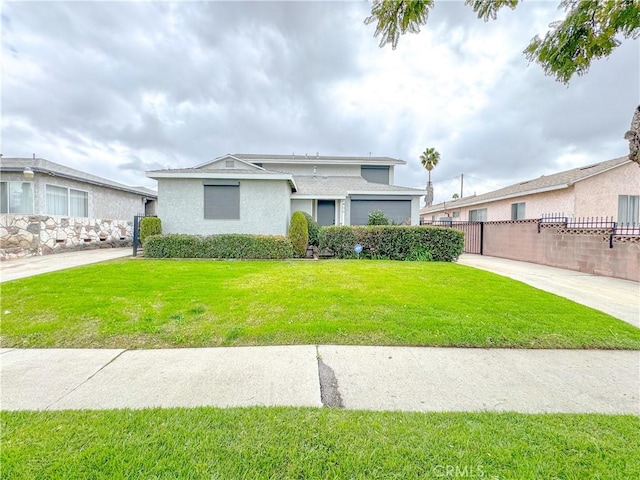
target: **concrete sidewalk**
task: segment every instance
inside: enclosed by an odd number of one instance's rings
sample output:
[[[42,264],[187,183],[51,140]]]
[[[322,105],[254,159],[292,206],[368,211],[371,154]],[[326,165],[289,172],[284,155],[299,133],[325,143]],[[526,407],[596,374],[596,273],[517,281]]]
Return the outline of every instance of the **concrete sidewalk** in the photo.
[[[84,250],[80,251],[38,256],[28,257],[0,262],[0,283],[50,272],[86,265],[129,256],[132,256],[132,247],[125,248],[105,248]]]
[[[575,271],[493,257],[469,254],[464,254],[458,259],[459,264],[481,269],[517,280],[542,290],[567,298],[576,302],[606,313],[640,328],[640,284],[632,281],[609,277],[593,275]]]
[[[355,409],[417,411],[515,411],[529,413],[554,412],[575,413],[640,414],[640,351],[522,350],[396,347],[316,346],[288,346],[141,350],[75,349],[4,349],[0,351],[0,407],[4,410],[41,410],[216,406],[331,406]]]

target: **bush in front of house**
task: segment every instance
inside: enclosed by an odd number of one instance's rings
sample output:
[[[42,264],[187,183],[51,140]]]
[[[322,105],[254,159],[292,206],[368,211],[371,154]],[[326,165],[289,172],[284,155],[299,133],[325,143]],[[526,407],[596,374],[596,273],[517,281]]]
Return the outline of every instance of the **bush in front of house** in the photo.
[[[368,216],[368,225],[389,225],[389,220],[387,216],[383,211],[379,210],[375,210],[370,212]]]
[[[415,226],[330,226],[321,228],[320,241],[320,250],[324,252],[330,252],[337,258],[358,258],[425,261],[454,261],[462,254],[464,246],[464,234],[460,231],[448,228]],[[359,256],[353,249],[356,244],[362,245],[363,249]]]
[[[308,229],[308,237],[309,237],[308,241],[309,245],[315,246],[319,246],[320,227],[316,220],[314,220],[312,216],[306,212],[303,213],[307,221],[308,226],[307,231]]]
[[[206,236],[201,236],[180,234],[153,235],[144,242],[144,256],[152,258],[207,258],[230,259],[289,259],[294,257],[293,249],[289,240],[282,236],[251,235],[245,234],[225,234]]]
[[[294,255],[299,258],[305,257],[307,247],[309,242],[308,225],[304,214],[300,211],[296,211],[292,215],[288,233],[288,237],[293,247]]]
[[[140,242],[143,243],[145,239],[153,235],[157,235],[162,233],[162,229],[161,222],[160,218],[156,217],[142,217],[140,224]]]

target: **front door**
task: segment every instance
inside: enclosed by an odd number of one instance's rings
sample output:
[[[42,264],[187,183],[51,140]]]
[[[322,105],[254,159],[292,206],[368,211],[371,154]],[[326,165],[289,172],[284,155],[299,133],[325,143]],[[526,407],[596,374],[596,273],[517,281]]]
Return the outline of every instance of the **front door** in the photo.
[[[335,224],[335,200],[318,200],[317,207],[317,221],[320,226],[329,226]]]

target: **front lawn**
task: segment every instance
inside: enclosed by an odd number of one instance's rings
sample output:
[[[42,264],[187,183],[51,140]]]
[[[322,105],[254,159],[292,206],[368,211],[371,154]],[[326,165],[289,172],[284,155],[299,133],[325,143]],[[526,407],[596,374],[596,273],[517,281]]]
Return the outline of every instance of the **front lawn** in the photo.
[[[330,409],[278,408],[253,407],[226,409],[215,408],[40,412],[1,412],[1,451],[2,477],[16,479],[118,479],[141,478],[273,479],[433,479],[441,478],[528,479],[640,479],[640,460],[637,449],[640,442],[640,422],[636,416],[578,415],[530,415],[510,413],[417,413],[349,411]]]
[[[640,349],[640,330],[605,314],[507,278],[476,269],[449,263],[375,261],[229,261],[141,260],[125,259],[37,276],[2,284],[2,347],[59,347],[140,348],[286,344],[336,344],[543,348],[589,348]]]

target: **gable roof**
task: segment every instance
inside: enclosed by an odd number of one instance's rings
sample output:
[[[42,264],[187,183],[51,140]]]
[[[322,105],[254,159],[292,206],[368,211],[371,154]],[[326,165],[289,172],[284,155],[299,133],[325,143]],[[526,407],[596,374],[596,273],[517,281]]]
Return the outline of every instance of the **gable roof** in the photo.
[[[293,191],[297,191],[298,188],[292,174],[284,172],[279,172],[253,166],[253,169],[216,168],[215,161],[211,167],[211,161],[199,167],[176,169],[167,169],[151,171],[146,172],[147,177],[155,179],[164,178],[180,178],[191,179],[195,178],[208,179],[214,178],[219,179],[252,179],[281,180],[288,181]]]
[[[294,198],[330,198],[343,199],[350,195],[358,194],[363,195],[373,194],[376,195],[385,195],[420,196],[425,195],[425,191],[417,189],[384,184],[373,183],[366,181],[362,176],[328,176],[296,175],[295,179],[298,186],[298,192],[291,197]]]
[[[147,187],[133,186],[129,186],[78,170],[41,158],[8,158],[2,157],[0,160],[0,171],[5,172],[22,172],[27,166],[36,173],[44,173],[51,175],[109,188],[137,194],[153,198],[157,198],[157,192]]]
[[[407,164],[402,160],[389,157],[353,156],[329,156],[316,154],[314,155],[297,155],[293,154],[289,155],[259,154],[245,154],[238,153],[227,155],[234,158],[253,163],[274,163],[297,164],[331,164],[335,165],[339,164],[348,165],[378,165],[382,166],[401,165]]]
[[[567,188],[576,183],[606,172],[612,169],[617,168],[630,162],[627,156],[568,170],[550,175],[543,175],[538,178],[521,182],[493,191],[484,194],[465,197],[455,200],[449,200],[445,202],[422,208],[420,212],[422,214],[442,211],[446,206],[447,210],[474,205],[539,193]]]

